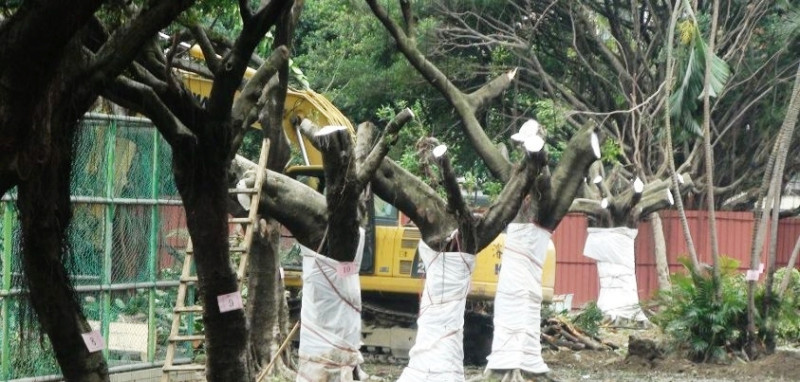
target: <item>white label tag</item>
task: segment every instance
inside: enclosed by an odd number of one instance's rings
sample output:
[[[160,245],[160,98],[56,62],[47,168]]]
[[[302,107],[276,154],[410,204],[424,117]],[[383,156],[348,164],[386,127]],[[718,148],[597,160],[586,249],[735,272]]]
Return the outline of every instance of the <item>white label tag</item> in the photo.
[[[87,349],[90,353],[99,351],[105,348],[104,340],[99,330],[95,330],[90,332],[81,334],[82,337]]]
[[[759,263],[759,266],[758,273],[763,273],[763,272],[765,268],[764,263]]]
[[[337,274],[342,277],[350,276],[358,273],[358,268],[354,262],[341,262],[337,264]]]
[[[745,279],[748,281],[756,281],[760,278],[759,277],[760,274],[758,270],[747,270]]]
[[[236,291],[228,294],[220,295],[217,298],[220,311],[222,313],[235,310],[243,309],[243,304],[240,292]]]
[[[284,280],[285,275],[284,274],[284,269],[281,267],[279,267],[279,270],[280,280]]]

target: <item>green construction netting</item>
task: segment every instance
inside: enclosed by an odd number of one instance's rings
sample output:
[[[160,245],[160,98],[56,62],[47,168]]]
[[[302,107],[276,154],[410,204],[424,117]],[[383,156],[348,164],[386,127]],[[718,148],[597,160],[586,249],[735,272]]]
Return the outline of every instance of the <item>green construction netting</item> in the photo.
[[[137,119],[87,114],[78,133],[71,181],[73,217],[68,238],[70,252],[68,265],[89,322],[106,336],[107,358],[111,367],[145,361],[164,360],[177,286],[188,236],[184,213],[171,171],[171,150],[150,123]],[[19,231],[12,190],[0,204],[0,251],[3,267],[0,276],[0,378],[7,379],[59,374],[48,339],[41,336],[25,297],[19,258]],[[193,350],[188,347],[179,350],[177,357],[192,357]],[[189,316],[182,323],[187,329],[197,325]]]

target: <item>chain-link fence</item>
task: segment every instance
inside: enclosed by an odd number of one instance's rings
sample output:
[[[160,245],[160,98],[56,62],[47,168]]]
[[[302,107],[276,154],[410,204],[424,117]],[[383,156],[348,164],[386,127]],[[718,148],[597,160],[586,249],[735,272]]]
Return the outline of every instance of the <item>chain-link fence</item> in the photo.
[[[182,261],[188,237],[184,213],[171,172],[171,150],[150,122],[143,119],[87,113],[77,136],[71,186],[73,218],[69,231],[69,271],[91,325],[102,333],[106,346],[104,352],[111,368],[140,363],[156,363],[164,359]],[[27,302],[19,257],[20,232],[15,205],[15,192],[11,191],[0,201],[0,250],[2,265],[0,277],[0,376],[3,380],[57,374],[59,370],[47,338],[41,334]],[[190,357],[193,351],[190,347],[183,350],[177,357]],[[181,325],[198,325],[190,316]]]

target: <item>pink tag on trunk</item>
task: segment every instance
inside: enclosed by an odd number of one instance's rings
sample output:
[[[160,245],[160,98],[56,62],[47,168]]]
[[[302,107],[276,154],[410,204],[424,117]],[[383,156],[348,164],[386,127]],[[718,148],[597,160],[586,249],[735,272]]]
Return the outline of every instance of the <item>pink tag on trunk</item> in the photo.
[[[221,313],[241,309],[243,309],[243,304],[240,292],[238,291],[231,293],[217,296],[219,308]]]
[[[760,278],[759,277],[760,274],[758,270],[747,270],[745,279],[748,281],[756,281]]]
[[[104,340],[100,331],[95,330],[87,333],[82,333],[81,335],[85,344],[87,349],[90,353],[99,351],[105,348]]]
[[[354,262],[341,262],[337,264],[337,274],[341,277],[345,277],[353,275],[358,273],[358,268]]]

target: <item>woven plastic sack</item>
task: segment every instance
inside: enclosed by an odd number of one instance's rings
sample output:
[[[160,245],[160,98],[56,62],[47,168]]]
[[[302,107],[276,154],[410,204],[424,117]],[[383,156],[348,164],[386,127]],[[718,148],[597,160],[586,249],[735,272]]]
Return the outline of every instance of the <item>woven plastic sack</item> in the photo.
[[[540,329],[542,296],[542,272],[551,233],[531,223],[513,223],[508,226],[494,306],[494,333],[491,353],[487,358],[487,369],[492,370],[518,369],[533,373],[547,373],[549,369],[541,355]]]
[[[362,258],[364,243],[364,230],[361,229],[356,255],[353,263],[342,263],[319,254],[308,248],[301,245],[301,253],[303,257],[303,281],[298,375],[296,381],[353,381],[353,370],[364,361],[359,349],[361,342],[361,293],[358,272]]]
[[[597,261],[600,287],[597,303],[598,308],[606,315],[613,319],[621,318],[638,321],[648,321],[641,309],[639,302],[637,283],[635,274],[634,241],[639,230],[625,227],[616,227],[612,228],[589,228],[584,253],[588,257]]]
[[[447,382],[464,381],[463,353],[463,338],[464,312],[475,259],[475,255],[459,252],[436,252],[420,240],[419,255],[425,266],[426,272],[425,286],[421,298],[417,334],[415,344],[409,352],[410,359],[398,382],[436,381]]]

